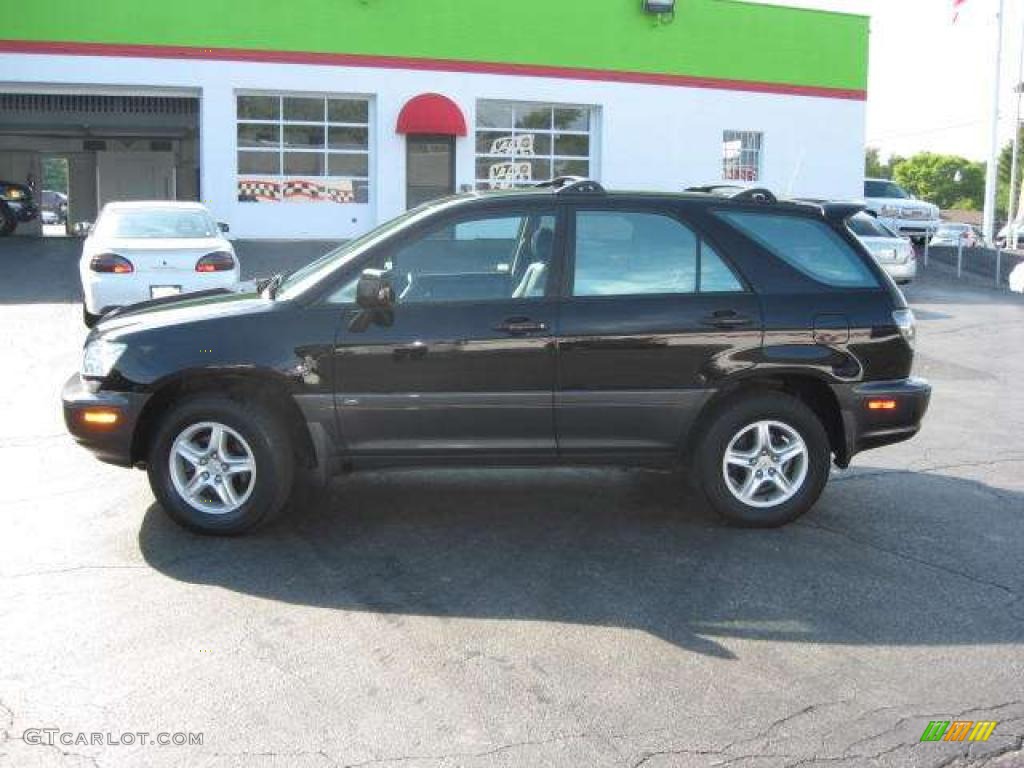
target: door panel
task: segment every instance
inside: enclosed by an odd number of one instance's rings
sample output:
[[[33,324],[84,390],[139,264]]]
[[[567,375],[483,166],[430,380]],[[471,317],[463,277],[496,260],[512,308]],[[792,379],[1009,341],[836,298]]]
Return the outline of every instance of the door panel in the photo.
[[[557,358],[556,427],[559,452],[567,456],[608,452],[666,453],[678,450],[680,439],[710,395],[716,379],[745,365],[744,352],[761,345],[762,323],[758,297],[745,291],[720,255],[672,213],[654,209],[631,211],[577,211],[569,236],[574,248],[566,284],[568,294],[560,309]]]
[[[551,334],[555,313],[550,302],[499,301],[457,305],[440,303],[397,305],[389,327],[373,324],[362,333],[343,328],[336,343],[336,357],[341,389],[337,401],[343,435],[349,450],[355,454],[390,453],[410,454],[529,453],[554,455],[553,405],[554,345]],[[539,324],[538,330],[517,333],[496,329],[509,319],[527,315]]]
[[[556,206],[547,204],[518,211],[500,210],[442,220],[390,251],[382,251],[363,265],[386,270],[398,300],[390,310],[369,316],[349,305],[336,338],[335,358],[338,386],[336,400],[342,430],[349,451],[358,457],[502,456],[554,457],[555,299],[547,295],[556,238]],[[338,293],[354,296],[353,284]]]

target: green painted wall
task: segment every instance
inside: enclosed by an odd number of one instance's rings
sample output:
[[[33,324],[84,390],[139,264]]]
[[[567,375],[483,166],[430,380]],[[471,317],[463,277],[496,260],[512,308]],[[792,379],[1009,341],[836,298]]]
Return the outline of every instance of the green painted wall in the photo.
[[[271,50],[404,56],[606,69],[860,90],[867,89],[868,18],[864,17],[751,4],[729,0],[678,0],[675,22],[663,25],[641,11],[641,0],[286,0],[95,0],[49,0],[20,5],[18,12],[3,14],[0,39],[249,48]]]

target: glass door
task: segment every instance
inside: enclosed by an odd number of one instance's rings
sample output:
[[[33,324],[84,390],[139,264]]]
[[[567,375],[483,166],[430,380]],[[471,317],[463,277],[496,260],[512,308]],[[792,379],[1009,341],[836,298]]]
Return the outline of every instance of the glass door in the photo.
[[[455,190],[454,137],[439,135],[408,135],[407,140],[407,208],[412,208],[431,200],[453,194]]]

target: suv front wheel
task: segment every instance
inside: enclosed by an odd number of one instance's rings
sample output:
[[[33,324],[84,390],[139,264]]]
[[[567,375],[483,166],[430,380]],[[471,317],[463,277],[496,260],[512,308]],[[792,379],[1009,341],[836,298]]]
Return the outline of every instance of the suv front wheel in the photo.
[[[284,507],[292,487],[294,472],[294,461],[288,429],[271,409],[254,404],[244,404],[222,396],[199,396],[179,403],[163,420],[152,444],[148,464],[149,479],[155,496],[169,516],[183,526],[200,533],[228,535],[241,533],[276,516]]]
[[[830,449],[826,432],[815,413],[798,399],[781,393],[767,392],[731,401],[721,408],[704,434],[698,453],[699,484],[714,509],[729,523],[751,527],[777,527],[792,521],[810,509],[820,496],[829,475]]]

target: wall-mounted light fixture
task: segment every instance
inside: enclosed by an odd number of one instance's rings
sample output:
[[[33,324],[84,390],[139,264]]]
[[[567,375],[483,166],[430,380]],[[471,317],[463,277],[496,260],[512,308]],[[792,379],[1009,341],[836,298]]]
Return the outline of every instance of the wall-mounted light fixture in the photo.
[[[676,0],[643,0],[643,5],[644,9],[647,13],[658,14],[673,14],[675,10]]]

